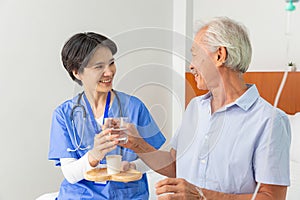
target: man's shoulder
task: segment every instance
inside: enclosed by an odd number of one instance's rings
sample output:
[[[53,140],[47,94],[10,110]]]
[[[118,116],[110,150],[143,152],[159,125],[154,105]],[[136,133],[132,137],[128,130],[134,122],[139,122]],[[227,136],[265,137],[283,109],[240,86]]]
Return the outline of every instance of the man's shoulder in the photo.
[[[257,108],[261,113],[263,115],[267,117],[270,117],[275,118],[273,117],[287,119],[288,117],[286,113],[282,110],[280,108],[276,107],[260,96],[258,99],[256,106]]]

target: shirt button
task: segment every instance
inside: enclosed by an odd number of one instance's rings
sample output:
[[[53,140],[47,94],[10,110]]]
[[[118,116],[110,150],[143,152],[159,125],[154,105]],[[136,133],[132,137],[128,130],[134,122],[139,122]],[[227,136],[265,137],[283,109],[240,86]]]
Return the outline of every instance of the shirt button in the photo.
[[[206,162],[206,160],[202,159],[201,162],[203,164],[207,163]]]

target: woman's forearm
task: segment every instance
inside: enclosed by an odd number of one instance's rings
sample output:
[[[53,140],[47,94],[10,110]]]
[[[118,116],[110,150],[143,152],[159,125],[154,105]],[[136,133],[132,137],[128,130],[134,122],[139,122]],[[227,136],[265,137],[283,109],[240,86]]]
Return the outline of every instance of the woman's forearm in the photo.
[[[87,156],[89,155],[87,154],[84,155],[84,156],[79,159],[71,158],[62,158],[60,159],[62,172],[67,181],[73,184],[83,179],[84,179],[84,173],[88,170],[92,169],[93,167],[90,166]]]

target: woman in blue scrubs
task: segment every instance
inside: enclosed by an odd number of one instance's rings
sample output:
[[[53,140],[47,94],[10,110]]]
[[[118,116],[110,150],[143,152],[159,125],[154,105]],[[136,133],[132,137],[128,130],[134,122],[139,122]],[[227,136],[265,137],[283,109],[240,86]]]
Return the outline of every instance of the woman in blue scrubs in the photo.
[[[118,117],[122,116],[127,117],[138,128],[141,135],[148,143],[158,149],[165,141],[165,139],[145,105],[137,98],[119,91],[113,90],[112,85],[113,79],[116,72],[116,67],[113,56],[117,51],[117,46],[113,41],[102,35],[92,32],[75,34],[64,45],[61,53],[63,65],[73,80],[83,87],[84,91],[73,98],[64,102],[55,109],[52,120],[50,139],[49,160],[55,161],[55,166],[60,166],[65,177],[61,185],[57,199],[126,199],[149,199],[149,194],[146,174],[144,174],[140,180],[127,183],[110,181],[104,182],[96,182],[85,180],[83,176],[84,172],[95,167],[105,167],[106,162],[105,157],[108,154],[121,154],[124,162],[129,166],[135,166],[137,163],[142,162],[132,150],[119,146],[118,141],[114,140],[115,135],[110,135],[107,130],[102,131],[101,127],[105,118],[110,117]]]

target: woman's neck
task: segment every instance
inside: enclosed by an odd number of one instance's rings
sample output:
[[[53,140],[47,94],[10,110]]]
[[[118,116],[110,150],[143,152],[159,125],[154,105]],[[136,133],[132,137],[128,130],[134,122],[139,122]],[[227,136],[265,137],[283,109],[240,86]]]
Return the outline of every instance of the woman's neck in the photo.
[[[86,95],[89,102],[91,106],[93,113],[95,117],[95,118],[99,118],[103,115],[105,110],[108,93],[109,92],[96,92],[93,94],[90,93]],[[113,99],[113,94],[111,91],[111,96],[109,104],[110,106]]]

